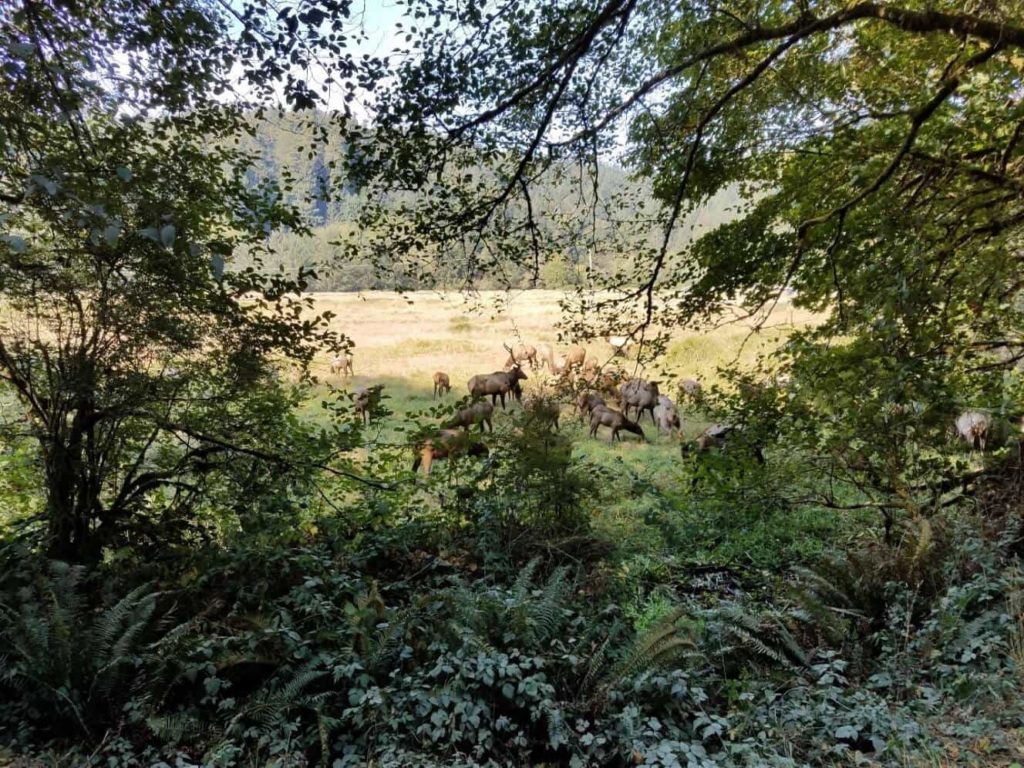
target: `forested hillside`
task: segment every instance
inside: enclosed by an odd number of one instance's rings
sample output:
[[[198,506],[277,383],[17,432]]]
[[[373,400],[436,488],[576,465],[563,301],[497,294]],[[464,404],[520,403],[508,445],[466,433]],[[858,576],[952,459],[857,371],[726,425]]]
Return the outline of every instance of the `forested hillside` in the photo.
[[[365,189],[345,178],[345,143],[338,129],[326,115],[309,113],[303,115],[274,114],[250,121],[253,136],[244,136],[243,147],[256,153],[261,160],[248,171],[247,180],[254,187],[268,182],[281,190],[284,202],[297,205],[313,231],[309,235],[285,231],[271,234],[271,252],[262,258],[264,269],[295,271],[300,267],[315,268],[317,278],[309,280],[309,291],[390,290],[416,290],[429,287],[458,288],[466,282],[466,273],[432,274],[429,279],[408,268],[399,254],[389,254],[389,258],[373,260],[368,252],[354,258],[340,247],[340,243],[353,243],[358,254],[360,238],[359,212],[367,202]],[[478,276],[477,288],[586,286],[590,267],[596,279],[604,278],[631,263],[636,254],[626,247],[574,247],[558,254],[550,254],[540,271],[540,280],[533,284],[530,270],[509,261],[502,269]],[[568,165],[551,171],[538,182],[533,200],[537,217],[542,221],[580,212],[579,170]],[[653,199],[649,184],[641,180],[631,181],[626,171],[602,162],[597,175],[598,197],[604,200],[626,198],[614,214],[622,220],[650,217]],[[740,200],[736,187],[719,194],[691,214],[672,241],[676,250],[695,236],[733,218]],[[658,237],[654,223],[634,236],[641,244]],[[595,227],[600,231],[607,228],[606,212],[597,211]],[[235,263],[241,269],[252,262],[240,254]],[[326,140],[313,140],[325,130]],[[581,227],[591,223],[582,215]]]

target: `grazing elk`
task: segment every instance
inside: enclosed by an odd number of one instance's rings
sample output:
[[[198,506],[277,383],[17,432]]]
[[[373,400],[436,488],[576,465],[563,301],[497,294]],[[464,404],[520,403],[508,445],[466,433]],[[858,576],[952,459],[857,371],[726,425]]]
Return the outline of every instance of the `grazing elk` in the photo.
[[[589,417],[592,411],[599,406],[606,406],[606,400],[599,395],[594,393],[581,392],[577,397],[575,405],[580,421],[583,422],[585,417]]]
[[[522,399],[522,391],[519,381],[529,378],[517,364],[509,371],[503,371],[473,376],[467,384],[470,395],[474,398],[481,398],[489,395],[493,405],[500,398],[502,409],[505,410],[505,396],[511,394],[517,401]]]
[[[450,379],[447,373],[439,371],[433,374],[433,399],[436,399],[439,395],[443,396],[445,394],[450,393],[451,389]]]
[[[354,375],[353,362],[353,354],[346,350],[341,354],[333,356],[330,362],[330,370],[333,376],[341,375],[347,377]]]
[[[514,367],[522,367],[524,362],[529,362],[532,369],[536,370],[538,367],[538,354],[537,350],[534,346],[522,344],[518,345],[513,349],[506,344],[504,348],[508,351],[509,355],[504,366],[507,371]]]
[[[621,386],[619,391],[620,399],[620,406],[624,414],[628,415],[631,408],[636,408],[636,418],[639,423],[644,411],[648,411],[651,416],[652,423],[655,423],[654,409],[658,403],[659,393],[658,386],[660,382],[650,382],[637,378],[632,378]]]
[[[955,425],[958,437],[970,445],[972,449],[984,452],[987,438],[991,425],[991,421],[988,415],[978,410],[966,410],[956,420]]]
[[[444,429],[435,436],[424,441],[416,446],[416,455],[412,467],[414,474],[423,464],[425,476],[429,476],[433,461],[459,455],[482,456],[487,456],[489,452],[485,445],[465,432],[453,429]]]
[[[575,368],[580,370],[584,365],[587,353],[583,347],[577,346],[572,346],[566,353],[564,357],[564,364],[562,367],[564,371],[569,371]]]
[[[643,430],[639,424],[630,420],[622,413],[615,411],[604,406],[597,406],[591,411],[590,422],[590,436],[596,438],[599,427],[606,426],[611,428],[610,442],[621,439],[619,432],[624,430],[637,435],[642,439],[646,439]]]
[[[742,428],[727,423],[715,423],[706,428],[694,441],[681,444],[681,453],[685,457],[692,452],[703,453],[713,449],[724,450],[731,441],[733,436],[742,432]],[[750,451],[757,462],[762,465],[766,462],[761,445],[755,443],[749,445]]]
[[[702,392],[702,386],[698,380],[687,378],[679,380],[678,387],[680,398],[689,398],[695,400],[699,398]]]
[[[609,336],[605,339],[611,347],[615,356],[619,356],[626,357],[630,346],[632,342],[630,338],[626,336]]]
[[[659,435],[663,432],[671,435],[674,430],[678,431],[681,427],[681,420],[679,416],[677,407],[670,398],[662,395],[658,399],[658,404],[655,408],[653,414]]]
[[[452,428],[461,427],[468,430],[475,424],[479,424],[481,433],[485,431],[485,427],[493,433],[493,426],[492,421],[494,409],[494,404],[484,401],[473,402],[468,406],[457,411],[449,422],[444,427]]]
[[[378,384],[367,387],[363,386],[357,387],[352,394],[352,399],[354,406],[355,412],[366,426],[371,422],[373,411],[379,406],[382,396],[383,385]]]

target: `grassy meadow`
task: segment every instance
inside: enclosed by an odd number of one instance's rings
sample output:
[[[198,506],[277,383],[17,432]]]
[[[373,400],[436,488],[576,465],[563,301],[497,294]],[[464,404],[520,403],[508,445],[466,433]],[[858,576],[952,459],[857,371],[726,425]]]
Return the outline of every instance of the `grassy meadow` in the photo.
[[[304,411],[307,418],[325,418],[321,405],[334,388],[350,390],[362,385],[384,384],[385,407],[392,413],[369,430],[367,448],[406,445],[414,425],[435,423],[467,393],[466,382],[474,374],[501,370],[507,356],[502,343],[550,344],[558,353],[570,345],[558,341],[559,291],[485,292],[467,300],[463,295],[422,292],[403,295],[388,292],[315,294],[317,310],[334,312],[333,328],[354,340],[354,376],[349,379],[331,374],[326,353],[311,366],[318,381]],[[694,508],[691,515],[672,514],[676,531],[666,531],[657,521],[666,503],[682,504],[689,493],[689,476],[679,450],[679,440],[693,438],[710,423],[706,414],[681,406],[682,430],[679,435],[660,435],[645,415],[646,442],[624,431],[621,442],[609,443],[609,431],[602,427],[596,440],[589,437],[587,426],[575,419],[571,403],[562,403],[561,429],[573,439],[575,456],[611,478],[614,488],[592,510],[595,526],[613,541],[629,542],[625,549],[636,553],[635,559],[647,561],[679,536],[689,539],[693,562],[757,561],[813,551],[835,534],[835,516],[816,510],[787,513],[784,522],[767,513],[755,520],[730,522],[727,537],[713,533],[722,528],[714,519],[723,509]],[[661,390],[675,399],[678,379],[697,378],[706,387],[720,382],[718,368],[735,360],[753,365],[759,355],[774,350],[791,330],[814,322],[814,315],[781,302],[760,334],[751,335],[749,326],[735,322],[704,333],[684,329],[674,333],[664,356],[645,369],[632,357],[615,361],[626,371],[663,382]],[[548,371],[528,369],[523,393],[545,391],[552,381]],[[452,383],[452,394],[433,401],[432,373],[446,371]],[[493,425],[499,436],[510,427],[511,414],[521,406],[512,402],[507,413],[497,411]],[[612,358],[609,346],[597,340],[583,346],[603,364]],[[425,484],[424,501],[431,505],[440,497]],[[446,461],[436,467],[447,472]]]
[[[502,344],[549,344],[557,351],[564,351],[570,344],[558,341],[559,291],[536,290],[513,292],[483,292],[470,298],[457,293],[416,292],[403,295],[387,292],[314,294],[317,310],[334,312],[333,328],[354,340],[354,377],[349,381],[330,373],[328,354],[314,361],[313,370],[326,391],[327,385],[351,387],[383,383],[390,397],[389,407],[398,414],[431,404],[433,373],[438,370],[450,374],[453,397],[465,396],[467,379],[476,374],[500,370],[508,356]],[[637,367],[635,359],[618,359],[624,369],[646,378],[664,381],[661,391],[675,398],[675,383],[683,377],[696,378],[707,386],[717,381],[719,367],[736,359],[752,363],[758,355],[775,348],[791,329],[813,323],[814,315],[781,302],[759,335],[751,336],[748,325],[735,323],[704,333],[684,329],[674,333],[665,357],[646,369]],[[603,364],[611,360],[611,348],[601,340],[584,344],[588,354]],[[549,380],[546,371],[528,371],[529,379],[523,386],[527,393],[538,390]],[[684,432],[691,432],[696,423],[684,424]]]

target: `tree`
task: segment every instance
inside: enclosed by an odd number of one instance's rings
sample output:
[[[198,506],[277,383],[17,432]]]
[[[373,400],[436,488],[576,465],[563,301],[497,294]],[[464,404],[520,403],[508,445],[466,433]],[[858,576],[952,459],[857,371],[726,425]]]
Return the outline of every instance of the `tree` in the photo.
[[[495,251],[528,267],[567,250],[567,240],[601,250],[630,248],[636,265],[602,280],[611,298],[578,297],[591,314],[573,319],[582,336],[617,328],[649,343],[657,326],[698,325],[718,316],[726,301],[739,300],[756,329],[787,289],[796,289],[796,303],[826,313],[823,324],[796,337],[789,351],[805,386],[797,389],[801,425],[789,437],[835,457],[852,435],[833,430],[830,444],[815,426],[842,420],[851,412],[883,414],[894,403],[906,417],[860,424],[856,435],[870,444],[884,430],[907,428],[941,443],[954,410],[967,404],[1019,410],[1002,375],[1024,357],[1021,251],[1024,109],[1019,89],[1024,68],[1024,8],[1018,2],[849,2],[604,0],[600,2],[473,4],[408,1],[408,16],[422,17],[399,75],[379,96],[376,155],[362,166],[381,188],[425,190],[406,213],[409,226],[389,228],[380,246],[408,250],[429,242],[471,241],[477,254]],[[591,224],[583,231],[535,217],[530,195],[545,174],[591,168],[614,156],[653,187],[659,210],[622,219],[622,200],[600,196],[593,171],[580,175],[577,222],[583,212]],[[676,238],[700,203],[737,189],[745,203],[737,219],[706,232],[691,243]],[[898,495],[922,486],[862,455],[846,468],[867,485]],[[824,375],[852,359],[868,360],[873,379]],[[461,176],[469,156],[488,165],[487,175]],[[932,484],[913,506],[937,503]]]
[[[276,15],[214,3],[137,0],[76,4],[29,0],[0,11],[0,196],[9,208],[0,218],[0,377],[22,410],[2,426],[8,439],[32,439],[38,447],[45,491],[45,544],[52,556],[93,561],[109,546],[155,542],[186,533],[207,490],[249,461],[285,469],[297,460],[279,448],[293,431],[290,400],[276,373],[277,360],[289,360],[303,370],[318,349],[340,350],[346,343],[300,294],[310,276],[306,273],[264,275],[257,267],[270,250],[268,234],[283,227],[305,233],[306,224],[275,187],[246,178],[254,157],[238,147],[254,109],[267,106],[276,83],[283,81],[285,102],[301,109],[313,99],[308,83],[276,65],[281,55],[301,64],[306,45],[331,45],[344,30],[296,35],[298,12],[311,25],[325,14],[313,3]],[[241,65],[249,95],[242,98],[231,73]],[[243,251],[254,265],[231,269],[232,255]]]

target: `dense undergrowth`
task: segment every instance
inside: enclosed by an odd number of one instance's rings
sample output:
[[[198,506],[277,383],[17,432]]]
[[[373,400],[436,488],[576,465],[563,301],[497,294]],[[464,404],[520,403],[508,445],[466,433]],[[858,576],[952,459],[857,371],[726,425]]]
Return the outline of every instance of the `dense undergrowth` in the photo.
[[[333,766],[570,765],[575,766],[1008,765],[1021,758],[1024,673],[1024,573],[1020,571],[1021,498],[1008,473],[979,496],[978,507],[902,521],[891,545],[870,528],[854,533],[832,512],[832,538],[785,547],[787,521],[806,537],[799,513],[770,503],[770,481],[746,480],[759,494],[710,497],[698,487],[663,501],[645,520],[659,546],[641,552],[592,524],[600,471],[573,458],[568,439],[537,436],[433,485],[439,501],[429,514],[416,514],[419,490],[392,502],[372,488],[346,501],[361,523],[336,512],[280,511],[260,529],[148,560],[125,554],[92,569],[41,558],[22,542],[6,545],[0,588],[0,739],[25,765],[322,765]],[[744,551],[759,536],[762,546],[728,564],[707,562],[708,552]]]

